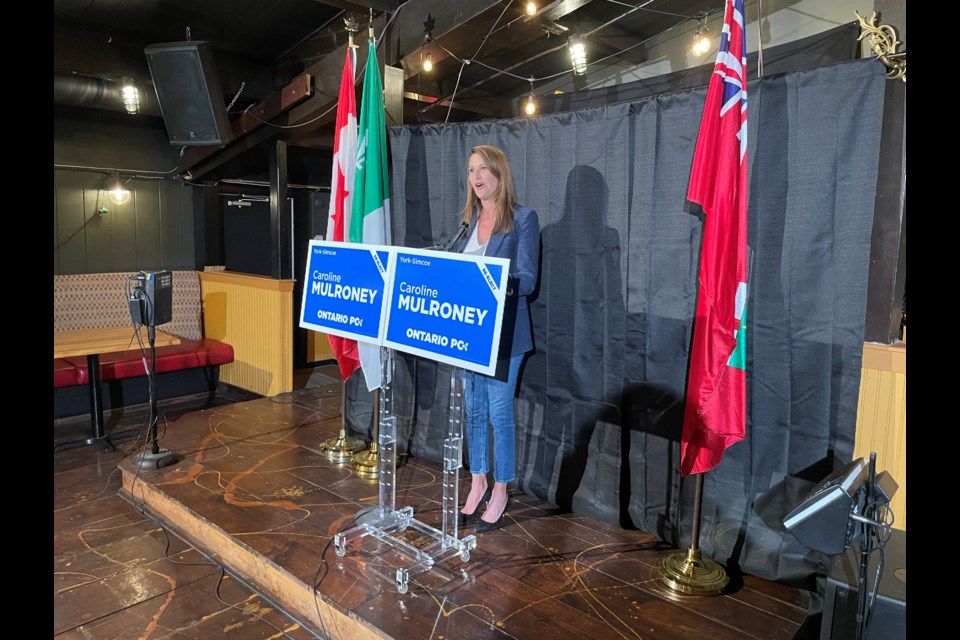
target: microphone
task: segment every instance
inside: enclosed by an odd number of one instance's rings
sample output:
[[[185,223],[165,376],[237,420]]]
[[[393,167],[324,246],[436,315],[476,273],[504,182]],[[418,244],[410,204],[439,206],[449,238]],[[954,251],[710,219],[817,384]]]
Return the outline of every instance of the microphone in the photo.
[[[454,237],[449,241],[443,249],[443,251],[449,252],[453,250],[454,246],[465,236],[469,228],[469,224],[466,222],[461,222],[458,230]]]

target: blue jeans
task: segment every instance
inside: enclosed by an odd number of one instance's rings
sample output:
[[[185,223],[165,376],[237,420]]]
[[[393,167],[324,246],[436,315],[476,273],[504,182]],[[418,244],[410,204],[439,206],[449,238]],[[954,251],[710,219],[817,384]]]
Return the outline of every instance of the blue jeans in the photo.
[[[463,372],[467,440],[471,474],[485,474],[489,472],[489,446],[488,423],[493,427],[493,448],[494,482],[507,483],[515,480],[515,436],[514,395],[517,385],[519,368],[525,354],[512,356],[509,362],[509,376],[506,382],[485,375],[468,371]]]

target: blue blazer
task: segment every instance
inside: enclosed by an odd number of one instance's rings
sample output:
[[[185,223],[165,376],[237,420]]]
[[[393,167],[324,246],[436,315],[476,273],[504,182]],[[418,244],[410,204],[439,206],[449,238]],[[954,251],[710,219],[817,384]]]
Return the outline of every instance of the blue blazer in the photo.
[[[510,259],[509,277],[517,279],[516,286],[517,290],[512,293],[517,296],[516,319],[513,330],[510,357],[524,354],[534,349],[530,312],[527,298],[534,290],[537,284],[539,268],[540,236],[540,227],[537,213],[531,208],[517,205],[514,212],[514,228],[507,234],[495,233],[490,236],[485,255]],[[456,251],[462,252],[477,223],[478,217],[474,216],[469,232],[457,245]],[[505,324],[501,333],[501,346],[507,337],[508,328]]]

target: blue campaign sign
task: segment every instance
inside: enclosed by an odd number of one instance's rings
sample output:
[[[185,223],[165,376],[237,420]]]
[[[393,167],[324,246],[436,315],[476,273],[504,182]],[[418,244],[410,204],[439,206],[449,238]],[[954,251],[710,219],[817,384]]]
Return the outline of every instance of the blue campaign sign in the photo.
[[[300,327],[370,343],[381,344],[383,337],[385,296],[392,252],[389,248],[378,245],[311,240],[309,245],[301,308]]]
[[[389,286],[387,328],[384,342],[385,346],[489,375],[494,375],[502,323],[509,265],[509,259],[445,253],[423,250],[395,248],[394,278]]]

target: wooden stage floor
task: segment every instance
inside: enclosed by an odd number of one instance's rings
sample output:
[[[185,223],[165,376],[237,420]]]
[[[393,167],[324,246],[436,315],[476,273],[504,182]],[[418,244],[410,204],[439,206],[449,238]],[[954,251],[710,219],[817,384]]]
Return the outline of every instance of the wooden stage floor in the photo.
[[[193,411],[169,421],[160,444],[183,458],[177,464],[158,470],[142,470],[133,464],[134,441],[120,442],[116,452],[105,453],[92,446],[55,453],[54,522],[54,636],[58,638],[364,638],[429,639],[558,637],[656,639],[789,639],[803,637],[810,593],[749,576],[737,577],[723,596],[707,597],[678,596],[659,579],[657,564],[662,556],[678,552],[652,536],[558,510],[550,504],[515,491],[502,529],[478,534],[477,545],[466,562],[457,556],[411,578],[406,594],[398,591],[395,571],[412,560],[393,546],[368,537],[354,540],[343,557],[336,555],[332,539],[379,503],[378,481],[360,477],[352,464],[335,462],[322,453],[320,444],[339,433],[340,381],[285,394]],[[396,507],[412,506],[416,520],[439,526],[442,469],[437,461],[404,457],[396,472]],[[461,472],[461,496],[468,489],[469,475]]]

